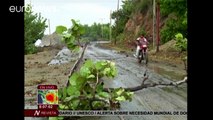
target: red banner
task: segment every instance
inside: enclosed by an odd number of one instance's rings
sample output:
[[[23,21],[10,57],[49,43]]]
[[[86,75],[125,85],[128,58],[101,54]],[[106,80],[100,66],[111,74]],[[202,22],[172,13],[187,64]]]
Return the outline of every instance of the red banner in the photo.
[[[58,105],[44,104],[40,104],[39,106],[38,104],[38,109],[46,109],[47,110],[52,109],[57,110],[58,109]]]
[[[57,89],[57,86],[55,85],[38,85],[38,87],[36,88],[41,89]]]
[[[35,109],[28,109],[24,110],[24,113],[25,117],[49,117],[58,116],[59,113],[58,110],[49,110]]]

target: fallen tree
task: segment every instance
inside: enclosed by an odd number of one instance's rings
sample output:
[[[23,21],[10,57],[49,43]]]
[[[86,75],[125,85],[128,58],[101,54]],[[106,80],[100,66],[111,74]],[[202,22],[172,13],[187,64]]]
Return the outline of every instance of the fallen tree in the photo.
[[[145,85],[145,80],[146,82],[149,78],[148,79],[149,75],[147,73],[147,69],[144,74],[144,76],[142,80],[142,83],[138,86],[133,87],[129,88],[124,88],[125,90],[133,92],[141,90],[147,88],[160,86],[160,87],[164,86],[162,87],[169,86],[176,86],[180,85],[184,83],[187,83],[187,77],[184,77],[184,79],[179,81],[167,83],[160,83],[162,82],[156,83],[148,83],[150,84],[146,83]],[[70,70],[69,78],[71,75],[72,77],[72,75],[74,72],[79,70],[84,61],[83,58],[85,51],[87,47],[88,43],[86,43],[83,47],[83,49],[81,53],[79,54],[78,61],[77,59],[75,63]],[[104,88],[104,91],[107,92],[114,90],[116,88]],[[67,80],[67,87],[69,83],[69,80]]]
[[[114,78],[117,74],[117,70],[114,62],[107,60],[94,61],[90,60],[84,60],[83,57],[88,44],[89,43],[83,44],[85,45],[80,44],[79,39],[77,39],[77,45],[75,41],[74,43],[74,38],[79,38],[82,33],[82,27],[73,20],[72,19],[73,25],[70,32],[65,32],[63,39],[67,44],[69,49],[81,46],[82,50],[78,58],[74,64],[70,69],[68,78],[65,87],[59,89],[59,109],[66,110],[66,109],[71,110],[117,110],[120,106],[120,102],[125,101],[131,101],[133,95],[135,91],[143,90],[143,89],[152,87],[161,86],[177,86],[187,82],[187,77],[183,80],[177,82],[165,83],[151,83],[153,84],[144,83],[148,80],[149,76],[146,69],[140,85],[135,87],[127,88],[117,87],[119,88],[104,88],[104,82],[102,78],[105,77]],[[67,29],[66,27],[60,26],[57,31],[64,33]],[[79,31],[81,34],[78,34]]]

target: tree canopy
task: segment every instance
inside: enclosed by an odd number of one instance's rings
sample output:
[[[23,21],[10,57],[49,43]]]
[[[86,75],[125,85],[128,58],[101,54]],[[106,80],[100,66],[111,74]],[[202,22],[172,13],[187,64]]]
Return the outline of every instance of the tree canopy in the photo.
[[[25,54],[31,54],[36,52],[36,47],[34,46],[34,42],[35,43],[37,39],[41,39],[44,35],[45,28],[47,27],[45,23],[46,23],[46,19],[43,18],[39,12],[39,14],[37,13],[33,13],[32,8],[32,6],[28,4],[28,7],[27,8],[31,10],[26,10],[24,13],[24,31],[25,47]]]

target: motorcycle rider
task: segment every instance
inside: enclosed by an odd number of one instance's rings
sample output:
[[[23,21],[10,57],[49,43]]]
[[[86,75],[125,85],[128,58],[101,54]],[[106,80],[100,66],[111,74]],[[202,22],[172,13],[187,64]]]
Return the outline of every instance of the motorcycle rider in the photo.
[[[136,39],[137,48],[136,49],[136,54],[135,52],[134,57],[138,58],[139,56],[139,54],[140,46],[144,44],[147,45],[148,43],[147,39],[143,36],[145,35],[142,35]]]

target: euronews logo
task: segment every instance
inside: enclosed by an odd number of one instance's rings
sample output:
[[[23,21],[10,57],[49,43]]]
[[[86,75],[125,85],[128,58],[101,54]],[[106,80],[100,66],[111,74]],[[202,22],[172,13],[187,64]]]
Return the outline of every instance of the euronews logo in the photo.
[[[9,12],[13,13],[17,12],[15,13],[25,12],[23,11],[27,12],[30,12],[32,9],[32,7],[28,5],[29,6],[10,6],[9,8]]]
[[[30,5],[25,5],[27,6],[10,6],[9,8],[9,12],[14,13],[29,12],[33,12],[31,11],[35,9],[31,9],[34,8],[34,7]],[[36,8],[35,6],[36,10],[41,12],[42,11],[48,12],[49,13],[53,13],[58,11],[58,8],[53,6],[36,6]]]

